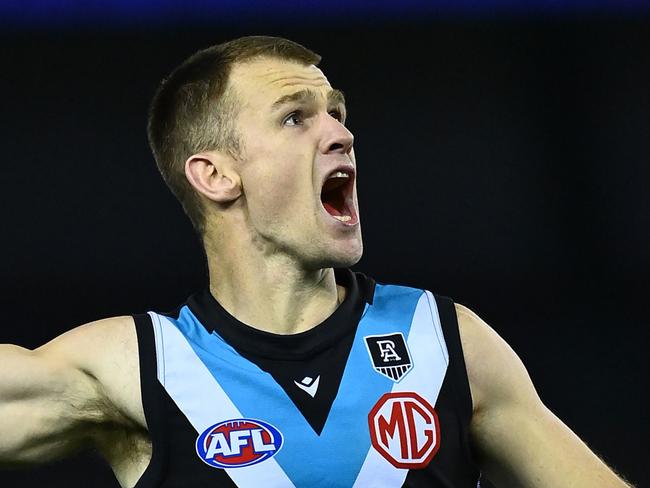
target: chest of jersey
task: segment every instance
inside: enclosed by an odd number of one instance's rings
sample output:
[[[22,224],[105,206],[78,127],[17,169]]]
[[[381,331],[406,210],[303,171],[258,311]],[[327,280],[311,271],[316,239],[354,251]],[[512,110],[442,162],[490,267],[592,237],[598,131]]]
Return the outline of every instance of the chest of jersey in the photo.
[[[427,470],[446,441],[440,417],[450,415],[438,400],[450,361],[435,300],[430,293],[403,287],[377,285],[373,302],[367,305],[358,323],[337,390],[322,429],[317,432],[272,375],[242,356],[216,333],[209,333],[188,307],[183,307],[176,319],[151,313],[155,342],[158,381],[179,413],[191,426],[193,433],[176,437],[172,452],[185,451],[203,466],[199,476],[204,484],[210,478],[238,487],[397,487],[405,485],[410,472]],[[319,378],[307,377],[295,383],[306,395],[317,395]]]

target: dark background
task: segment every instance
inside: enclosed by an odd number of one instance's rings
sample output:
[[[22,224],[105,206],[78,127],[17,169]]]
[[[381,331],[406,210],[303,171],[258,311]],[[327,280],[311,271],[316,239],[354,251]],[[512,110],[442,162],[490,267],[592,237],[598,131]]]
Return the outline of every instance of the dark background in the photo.
[[[568,13],[563,15],[445,16],[375,18],[324,16],[290,21],[247,18],[245,23],[214,19],[207,22],[112,25],[5,26],[0,34],[1,224],[0,294],[4,313],[0,341],[35,347],[72,327],[98,318],[134,312],[171,309],[205,281],[202,252],[182,211],[160,179],[145,141],[146,107],[159,80],[194,50],[240,35],[263,34],[287,36],[319,52],[331,83],[346,91],[359,168],[359,194],[366,250],[358,269],[383,281],[426,287],[472,307],[510,343],[524,360],[543,400],[604,459],[638,486],[650,486],[648,392],[650,236],[650,18],[643,14]],[[93,453],[42,468],[2,474],[2,487],[115,487],[109,468]]]

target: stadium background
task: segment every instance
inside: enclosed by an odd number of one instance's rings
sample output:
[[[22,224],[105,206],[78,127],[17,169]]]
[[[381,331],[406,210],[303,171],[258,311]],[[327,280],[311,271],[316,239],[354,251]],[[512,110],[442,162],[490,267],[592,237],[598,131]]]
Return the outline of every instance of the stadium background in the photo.
[[[424,287],[452,297],[478,311],[523,358],[543,400],[600,455],[638,486],[650,486],[648,463],[648,380],[650,241],[650,9],[647,2],[510,2],[506,1],[404,2],[159,2],[62,2],[33,0],[0,4],[0,88],[2,96],[1,289],[4,317],[0,340],[33,348],[72,327],[98,318],[152,309],[169,310],[206,281],[201,251],[187,220],[158,175],[145,141],[146,108],[158,81],[194,50],[241,35],[261,34],[286,36],[320,52],[329,81],[346,92],[360,173],[358,183],[366,252],[357,269],[384,281]],[[2,473],[2,487],[117,487],[108,467],[92,452],[34,470]]]

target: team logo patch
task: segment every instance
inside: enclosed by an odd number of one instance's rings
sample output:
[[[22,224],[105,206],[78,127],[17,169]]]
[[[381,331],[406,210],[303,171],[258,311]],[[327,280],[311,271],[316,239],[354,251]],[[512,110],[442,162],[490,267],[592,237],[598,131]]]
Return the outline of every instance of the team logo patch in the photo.
[[[401,332],[385,335],[373,335],[364,337],[367,349],[372,363],[375,370],[395,382],[399,382],[413,367],[407,345]]]
[[[416,393],[412,392],[385,393],[369,413],[368,418],[372,445],[380,454],[394,466],[400,468],[414,469],[426,467],[438,451],[440,444],[440,429],[437,415],[433,407],[424,399]]]
[[[200,435],[196,442],[196,451],[199,457],[207,464],[216,468],[234,468],[254,465],[272,457],[280,450],[283,442],[283,437],[280,431],[270,424],[261,420],[245,419],[234,419],[221,422],[211,426]]]

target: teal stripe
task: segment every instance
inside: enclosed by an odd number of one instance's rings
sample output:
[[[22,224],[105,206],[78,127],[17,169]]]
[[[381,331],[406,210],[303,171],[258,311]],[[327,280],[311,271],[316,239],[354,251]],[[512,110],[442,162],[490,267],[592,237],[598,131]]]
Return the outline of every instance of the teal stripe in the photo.
[[[317,435],[298,409],[273,377],[240,355],[216,333],[209,334],[186,305],[182,308],[178,319],[173,322],[186,337],[195,352],[244,417],[259,419],[270,423],[280,430],[284,437],[284,446],[274,458],[298,488],[328,488],[352,486],[364,461],[370,446],[367,418],[368,413],[382,394],[391,390],[393,382],[374,371],[363,338],[367,335],[401,332],[407,337],[418,300],[423,292],[415,289],[389,285],[377,285],[373,305],[367,306],[359,325],[337,395],[321,435]],[[215,418],[214,423],[226,420]]]

